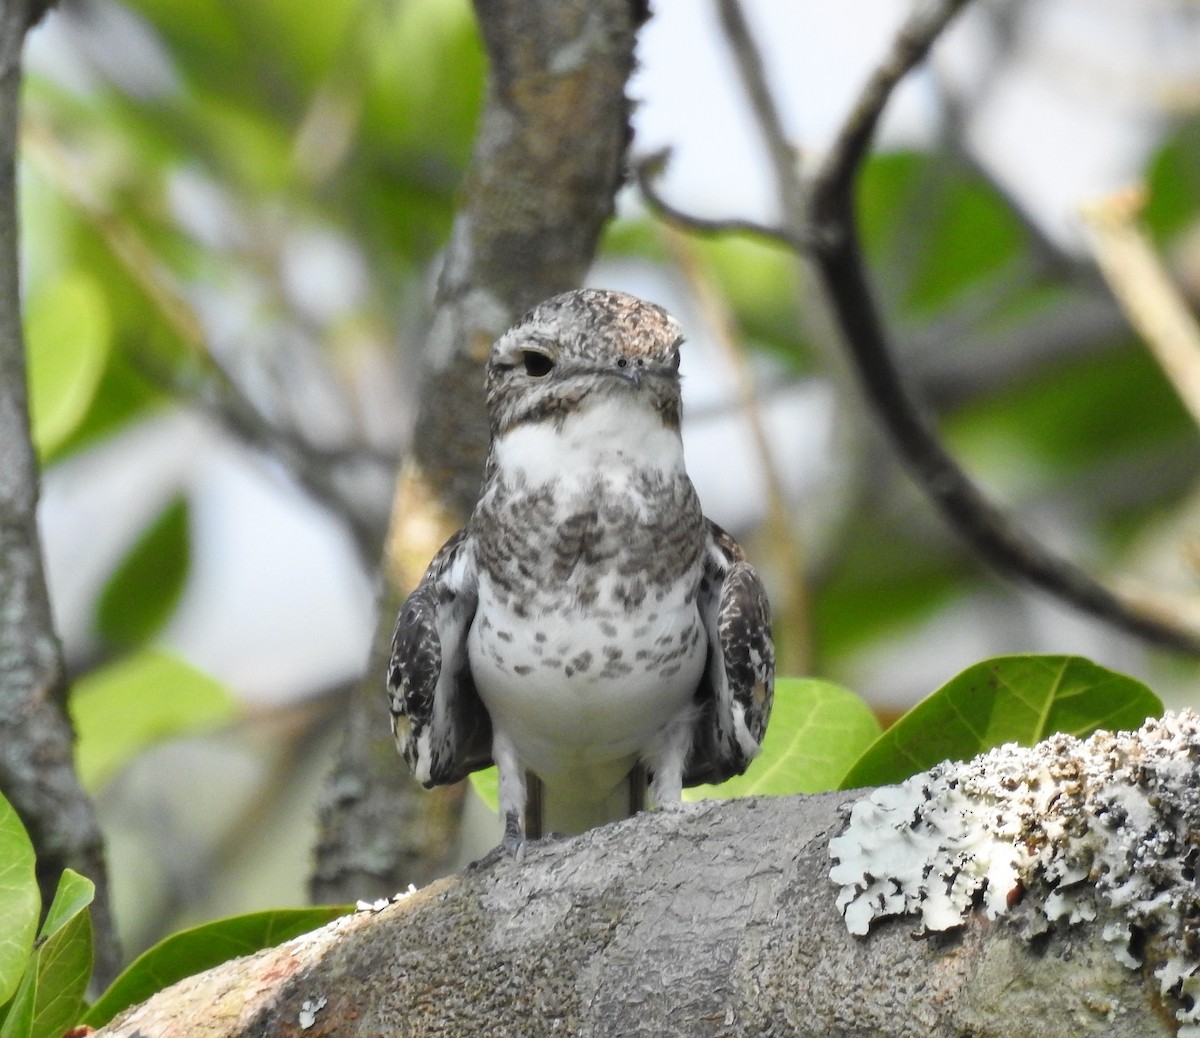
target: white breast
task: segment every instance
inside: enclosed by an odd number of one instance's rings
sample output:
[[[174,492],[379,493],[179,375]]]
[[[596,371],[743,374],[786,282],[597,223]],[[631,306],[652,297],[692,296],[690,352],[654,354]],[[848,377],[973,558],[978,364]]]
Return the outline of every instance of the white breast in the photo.
[[[570,485],[600,472],[618,473],[634,466],[657,469],[665,474],[682,473],[684,469],[682,441],[678,430],[666,427],[657,413],[643,401],[629,393],[607,396],[568,416],[560,427],[548,422],[519,425],[498,438],[495,444],[495,459],[500,472],[508,476],[520,475],[534,485],[557,479]]]

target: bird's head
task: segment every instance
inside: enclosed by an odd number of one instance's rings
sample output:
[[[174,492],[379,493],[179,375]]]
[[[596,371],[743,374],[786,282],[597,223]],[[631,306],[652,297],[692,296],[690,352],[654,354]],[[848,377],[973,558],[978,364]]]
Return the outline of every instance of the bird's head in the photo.
[[[528,312],[493,345],[488,363],[486,389],[493,438],[525,423],[562,422],[571,414],[608,397],[624,394],[633,405],[653,409],[667,426],[678,429],[680,418],[679,348],[683,340],[680,325],[661,307],[617,291],[584,289],[553,296]]]

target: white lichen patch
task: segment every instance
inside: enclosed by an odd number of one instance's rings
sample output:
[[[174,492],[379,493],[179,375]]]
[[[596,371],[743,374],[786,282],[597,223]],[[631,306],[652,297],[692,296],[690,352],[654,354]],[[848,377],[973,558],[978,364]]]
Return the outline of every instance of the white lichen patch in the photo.
[[[1008,744],[966,763],[944,763],[897,786],[879,788],[853,806],[846,831],[830,842],[831,878],[840,887],[836,901],[850,932],[866,935],[873,921],[894,915],[919,914],[924,929],[939,932],[962,924],[971,909],[980,905],[990,919],[1004,914],[1018,897],[1039,899],[1034,905],[1047,920],[1083,924],[1099,920],[1117,959],[1130,968],[1141,968],[1140,947],[1153,944],[1154,973],[1163,991],[1183,1003],[1177,1014],[1181,1038],[1200,1038],[1200,748],[1200,718],[1188,711],[1148,722],[1135,733],[1097,733],[1085,741],[1059,734],[1031,749]]]
[[[398,902],[404,900],[417,892],[416,886],[410,883],[407,889],[390,896],[370,902],[363,900],[358,900],[355,905],[356,912],[368,912],[377,913]]]
[[[302,1003],[298,1021],[299,1027],[304,1031],[314,1026],[317,1015],[327,1004],[327,999],[323,995],[314,1000],[306,1000]]]

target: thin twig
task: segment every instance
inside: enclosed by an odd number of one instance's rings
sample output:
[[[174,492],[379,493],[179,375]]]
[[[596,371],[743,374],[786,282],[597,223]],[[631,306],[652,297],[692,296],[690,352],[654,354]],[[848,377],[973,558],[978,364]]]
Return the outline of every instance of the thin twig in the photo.
[[[722,29],[733,53],[754,116],[769,156],[776,182],[779,201],[783,211],[783,221],[793,236],[800,237],[804,222],[804,188],[799,174],[796,150],[789,139],[767,78],[765,63],[755,42],[739,0],[717,0],[717,8]]]
[[[742,218],[706,218],[687,213],[667,201],[655,184],[670,158],[670,149],[664,149],[640,160],[633,166],[633,172],[644,198],[652,211],[666,222],[680,228],[704,235],[746,234],[781,244],[799,253],[808,250],[809,242],[786,227],[769,225]]]
[[[1163,370],[1196,423],[1200,426],[1200,327],[1138,219],[1145,202],[1144,190],[1133,189],[1109,195],[1080,209],[1090,232],[1094,256],[1121,308]]]
[[[725,356],[733,373],[736,401],[749,426],[764,477],[767,511],[764,527],[770,569],[783,577],[783,594],[772,594],[773,623],[775,628],[779,670],[783,673],[806,673],[812,666],[811,618],[805,579],[804,550],[794,524],[789,519],[790,512],[781,476],[774,459],[736,320],[711,271],[707,269],[688,240],[677,231],[667,230],[666,242],[693,291],[708,328]]]
[[[950,524],[968,540],[979,554],[1004,575],[1026,581],[1099,618],[1151,642],[1193,655],[1200,655],[1200,633],[1142,611],[1072,563],[1057,556],[1019,529],[982,493],[943,446],[932,423],[910,395],[893,358],[860,253],[853,195],[854,182],[891,89],[927,54],[934,41],[963,6],[966,0],[942,0],[922,6],[900,31],[884,61],[869,80],[815,180],[810,201],[813,226],[819,230],[813,257],[838,319],[864,391],[915,476]]]
[[[835,199],[849,201],[857,173],[867,153],[879,119],[892,90],[913,67],[923,60],[937,38],[969,0],[928,0],[919,6],[897,35],[890,51],[869,79],[825,159],[812,186],[811,211],[815,217],[822,218]],[[851,229],[843,226],[838,211],[828,214],[837,217],[832,231],[839,234]]]
[[[799,253],[807,252],[812,244],[805,225],[803,184],[798,171],[796,150],[789,140],[767,79],[764,63],[738,0],[715,0],[722,30],[733,54],[756,122],[767,149],[776,185],[782,216],[778,224],[767,224],[742,218],[707,219],[687,213],[668,203],[655,186],[655,181],[669,159],[670,149],[664,149],[645,158],[634,167],[640,189],[653,211],[675,226],[703,234],[744,233],[782,244]]]

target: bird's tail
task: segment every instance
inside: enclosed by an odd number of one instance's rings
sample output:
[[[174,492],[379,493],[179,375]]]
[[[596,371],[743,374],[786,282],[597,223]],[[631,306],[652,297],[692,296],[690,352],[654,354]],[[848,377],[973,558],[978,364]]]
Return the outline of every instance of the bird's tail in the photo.
[[[646,807],[647,793],[647,775],[643,765],[639,764],[608,793],[593,799],[576,790],[566,790],[550,788],[532,772],[527,772],[527,796],[525,828],[527,838],[532,839],[551,833],[574,835],[603,824],[628,818]]]

